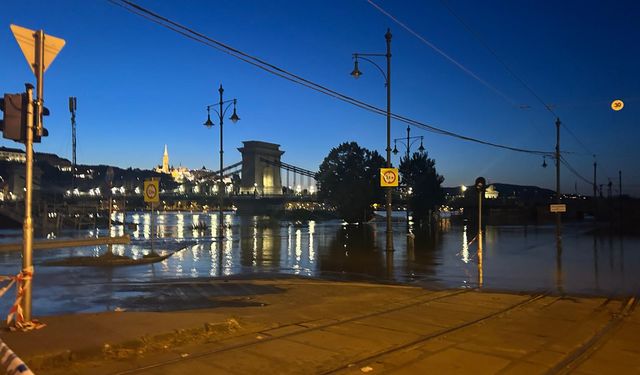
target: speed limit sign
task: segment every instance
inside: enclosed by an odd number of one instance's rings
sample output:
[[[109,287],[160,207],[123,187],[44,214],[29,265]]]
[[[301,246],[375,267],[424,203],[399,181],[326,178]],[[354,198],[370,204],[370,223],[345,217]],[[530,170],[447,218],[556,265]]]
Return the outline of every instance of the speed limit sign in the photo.
[[[380,185],[383,187],[398,187],[398,168],[380,168]]]
[[[148,203],[159,203],[159,180],[144,180],[144,187],[143,191],[144,195],[144,201]]]

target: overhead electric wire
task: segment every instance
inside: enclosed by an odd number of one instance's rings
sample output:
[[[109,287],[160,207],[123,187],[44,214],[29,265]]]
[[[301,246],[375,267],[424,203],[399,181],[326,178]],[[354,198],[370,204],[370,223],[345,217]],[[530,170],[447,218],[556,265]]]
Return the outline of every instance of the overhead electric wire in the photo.
[[[473,28],[458,15],[448,3],[448,0],[440,0],[445,7],[484,48],[494,57],[497,62],[501,64],[510,75],[515,79],[555,118],[561,117],[553,110],[551,106],[544,101],[529,85],[510,68],[484,40]],[[563,121],[562,125],[569,133],[580,145],[581,147],[587,151],[588,155],[592,155],[593,153],[571,130]],[[372,0],[366,0],[371,4]]]
[[[590,180],[581,175],[580,173],[576,171],[574,167],[570,165],[568,161],[563,157],[561,155],[560,159],[563,165],[577,177],[579,178],[591,186],[594,184],[593,181]]]
[[[445,7],[464,27],[504,68],[514,78],[540,102],[543,106],[545,108],[554,115],[555,118],[559,117],[548,104],[546,104],[538,94],[522,79],[511,69],[483,39],[476,31],[472,29],[470,25],[463,20],[449,5],[447,0],[440,0]]]
[[[446,53],[431,42],[409,27],[371,0],[367,0],[367,2],[383,14],[392,20],[407,31],[413,35],[436,52],[467,74],[495,93],[497,94],[514,106],[519,106],[519,104],[508,96],[486,81],[481,78],[469,69]]]
[[[356,106],[374,113],[387,116],[386,110],[375,106],[338,92],[294,74],[256,57],[250,55],[189,28],[127,0],[106,0],[111,3],[184,36],[190,39],[209,46],[277,76]],[[553,155],[552,151],[533,150],[509,146],[482,140],[441,129],[425,123],[392,113],[391,117],[397,120],[420,128],[427,131],[489,146],[525,153],[540,155]]]
[[[367,2],[383,14],[445,58],[453,64],[485,86],[502,97],[514,106],[518,104],[513,100],[489,83],[479,77],[469,69],[448,55],[428,40],[395,17],[372,0],[367,0]],[[556,118],[560,118],[551,107],[522,79],[516,74],[478,34],[447,4],[446,0],[442,0],[442,2],[448,10],[465,28],[512,76],[541,103],[544,108],[552,114]],[[569,133],[590,155],[594,153],[575,135],[567,125],[563,121],[562,125]]]

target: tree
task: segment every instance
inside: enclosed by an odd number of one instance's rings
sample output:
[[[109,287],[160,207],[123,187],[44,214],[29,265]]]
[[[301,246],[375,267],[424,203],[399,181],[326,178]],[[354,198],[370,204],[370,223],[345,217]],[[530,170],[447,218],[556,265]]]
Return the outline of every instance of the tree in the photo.
[[[323,161],[315,178],[319,183],[318,197],[335,207],[339,216],[348,222],[366,221],[372,217],[373,211],[372,204],[383,200],[384,194],[379,182],[379,168],[384,167],[385,161],[377,152],[362,148],[355,142],[341,143],[338,147],[332,149],[327,157]]]
[[[408,199],[409,208],[412,210],[414,217],[422,219],[428,218],[430,210],[434,209],[439,206],[444,202],[444,193],[441,187],[444,177],[437,174],[435,166],[435,160],[428,158],[427,153],[414,153],[411,158],[403,157],[401,160],[399,171],[402,183],[411,192]]]

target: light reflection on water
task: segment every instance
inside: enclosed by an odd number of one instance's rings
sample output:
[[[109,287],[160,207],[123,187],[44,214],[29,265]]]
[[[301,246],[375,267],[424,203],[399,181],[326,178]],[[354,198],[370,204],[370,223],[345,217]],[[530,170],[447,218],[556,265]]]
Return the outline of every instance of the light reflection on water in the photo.
[[[153,248],[160,253],[176,250],[184,244],[195,243],[158,264],[107,269],[84,267],[46,267],[41,264],[47,260],[78,256],[97,256],[106,252],[106,245],[35,252],[35,294],[46,293],[47,288],[70,284],[141,281],[177,278],[216,277],[264,272],[277,272],[308,276],[437,284],[448,287],[474,287],[481,285],[485,288],[523,291],[546,290],[557,292],[597,294],[634,294],[640,290],[640,239],[631,237],[599,236],[588,233],[589,225],[565,225],[562,253],[558,254],[555,245],[555,228],[551,226],[518,226],[486,227],[484,231],[483,248],[479,251],[475,228],[471,226],[453,225],[447,219],[430,228],[412,228],[416,235],[411,247],[404,222],[395,225],[393,253],[385,253],[385,224],[345,225],[338,221],[318,222],[294,222],[274,220],[268,217],[237,216],[232,213],[225,213],[225,238],[220,242],[213,239],[217,233],[218,213],[180,213],[151,214],[147,213],[127,213],[127,221],[139,224],[136,229],[115,225],[109,232],[113,235],[131,234],[132,245],[112,245],[112,253],[140,258],[149,253],[152,228],[159,238]],[[19,253],[0,253],[0,274],[16,274],[21,264]],[[105,235],[105,230],[67,232],[60,236],[86,236]],[[21,232],[1,231],[3,242],[19,241]],[[113,219],[122,223],[123,213],[114,213]]]

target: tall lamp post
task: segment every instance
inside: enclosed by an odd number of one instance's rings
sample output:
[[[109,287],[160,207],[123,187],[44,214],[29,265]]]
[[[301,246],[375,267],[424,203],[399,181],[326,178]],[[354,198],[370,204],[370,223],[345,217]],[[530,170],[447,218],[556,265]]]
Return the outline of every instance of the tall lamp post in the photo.
[[[405,155],[408,160],[410,157],[410,150],[412,145],[419,139],[420,141],[420,145],[418,149],[419,152],[422,153],[426,150],[423,145],[423,136],[416,136],[410,137],[410,126],[407,126],[407,138],[398,138],[394,139],[394,148],[392,151],[394,155],[397,155],[399,152],[397,148],[397,141],[406,146],[406,153]]]
[[[410,137],[410,126],[407,126],[407,138],[398,138],[394,139],[394,148],[392,151],[394,155],[397,155],[399,152],[397,148],[397,143],[398,141],[406,146],[406,153],[405,155],[408,162],[410,155],[410,150],[412,145],[419,139],[420,141],[420,145],[418,149],[419,152],[422,153],[426,150],[423,145],[423,136],[416,136]],[[409,212],[408,208],[409,208],[408,200],[407,198],[406,206],[406,210],[407,232],[410,233],[409,220]]]
[[[358,61],[361,59],[369,62],[375,66],[380,71],[384,78],[387,94],[387,105],[386,118],[387,122],[386,131],[386,167],[391,169],[391,150],[390,146],[391,134],[391,43],[392,35],[389,28],[385,34],[386,44],[386,54],[376,53],[353,53],[354,65],[354,69],[350,74],[357,79],[363,74],[359,69]],[[386,187],[386,251],[393,251],[393,233],[391,217],[392,205],[391,187]],[[386,74],[380,66],[372,60],[367,57],[386,57]]]
[[[224,232],[223,228],[224,224],[223,215],[223,196],[225,188],[223,177],[223,128],[224,116],[233,104],[233,113],[229,118],[234,124],[241,119],[238,117],[236,110],[237,99],[223,100],[223,94],[224,90],[221,84],[219,88],[219,102],[206,106],[207,112],[207,120],[203,125],[210,129],[215,124],[211,121],[210,114],[211,108],[218,115],[220,130],[220,157],[219,180],[218,187],[219,209],[219,213],[218,238],[220,239],[224,238]],[[217,104],[219,109],[214,108]]]
[[[478,245],[477,255],[478,259],[478,286],[482,288],[483,282],[483,243],[482,220],[482,203],[483,197],[486,187],[486,179],[483,177],[478,177],[475,182],[475,184],[478,194],[478,233],[477,237]]]

